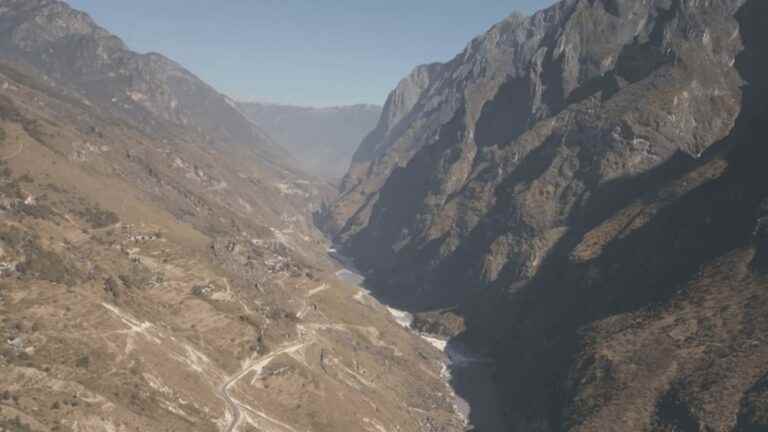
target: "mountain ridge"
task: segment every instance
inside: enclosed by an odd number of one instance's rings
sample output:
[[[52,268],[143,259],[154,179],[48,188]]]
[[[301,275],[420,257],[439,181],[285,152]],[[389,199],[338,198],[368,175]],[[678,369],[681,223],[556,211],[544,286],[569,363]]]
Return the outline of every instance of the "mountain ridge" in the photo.
[[[264,130],[290,152],[301,164],[303,168],[315,175],[327,178],[335,183],[349,167],[355,148],[364,135],[374,128],[375,124],[381,113],[381,107],[364,104],[321,108],[274,104],[246,103],[241,101],[238,105],[254,123]]]
[[[60,86],[82,94],[111,114],[118,115],[142,127],[157,127],[154,116],[181,127],[194,121],[207,138],[226,146],[236,146],[246,151],[260,151],[273,160],[286,159],[285,165],[290,167],[289,156],[266,135],[251,125],[247,118],[238,114],[236,109],[227,102],[227,98],[177,63],[158,53],[140,54],[132,51],[118,38],[96,24],[88,14],[70,8],[66,3],[56,0],[38,0],[30,2],[7,2],[8,13],[3,14],[4,22],[0,24],[7,35],[1,48],[4,58],[28,64],[39,69]],[[67,53],[66,57],[58,57],[56,53]],[[105,88],[111,90],[106,94],[102,93]],[[147,110],[151,115],[142,114]]]

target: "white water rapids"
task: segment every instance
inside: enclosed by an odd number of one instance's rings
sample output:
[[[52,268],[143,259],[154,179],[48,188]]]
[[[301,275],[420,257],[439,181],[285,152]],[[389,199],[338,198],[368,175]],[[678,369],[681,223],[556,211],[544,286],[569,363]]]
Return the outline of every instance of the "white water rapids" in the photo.
[[[448,385],[452,385],[453,372],[460,368],[465,368],[477,364],[489,364],[486,360],[482,359],[467,352],[458,344],[454,344],[440,337],[416,331],[412,327],[413,317],[411,313],[386,306],[389,312],[397,323],[419,336],[439,350],[445,353],[448,360],[447,364],[443,365],[442,377]],[[335,274],[338,278],[348,284],[358,287],[365,294],[376,298],[371,292],[364,287],[365,278],[357,272],[350,260],[338,254],[334,249],[330,249],[328,254],[345,267]],[[471,410],[469,403],[454,392],[454,407],[457,414],[467,423]]]

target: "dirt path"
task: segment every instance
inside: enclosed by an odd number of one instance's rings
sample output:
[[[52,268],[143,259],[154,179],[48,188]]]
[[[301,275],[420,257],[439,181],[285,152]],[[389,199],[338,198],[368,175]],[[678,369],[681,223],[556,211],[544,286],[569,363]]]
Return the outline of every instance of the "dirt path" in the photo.
[[[320,339],[319,332],[326,331],[356,331],[368,335],[374,344],[392,349],[398,354],[397,347],[388,345],[379,339],[380,335],[376,328],[355,326],[346,324],[329,322],[325,323],[306,323],[298,325],[298,337],[280,349],[261,357],[250,360],[234,375],[226,379],[217,389],[217,395],[226,402],[229,424],[222,431],[227,432],[237,432],[246,420],[259,420],[259,427],[270,426],[265,430],[273,430],[283,432],[299,432],[289,425],[274,418],[254,407],[237,400],[232,394],[233,390],[238,383],[252,372],[260,376],[264,368],[274,359],[285,354],[291,354],[316,342]],[[308,291],[304,297],[305,304],[297,317],[303,320],[311,309],[308,299],[334,287],[329,283],[323,283],[315,288]],[[355,376],[363,383],[375,389],[376,385],[351,370],[346,368],[346,372]],[[284,278],[279,278],[274,282],[279,286],[283,287]],[[361,279],[357,274],[349,273]],[[324,319],[329,320],[323,315]]]
[[[310,297],[315,295],[332,287],[329,284],[325,283],[318,287],[313,289],[309,291],[306,297]]]
[[[288,432],[299,432],[287,424],[282,422],[251,406],[246,405],[232,396],[232,390],[238,382],[252,372],[259,374],[273,360],[281,355],[293,353],[317,341],[316,332],[324,329],[347,330],[348,326],[341,324],[313,325],[300,325],[298,338],[283,348],[249,362],[237,373],[225,381],[218,389],[218,396],[226,402],[230,423],[223,431],[228,432],[237,432],[242,424],[246,413],[254,415],[268,423],[272,426]],[[305,294],[305,299],[309,298],[331,288],[330,284],[324,283]],[[303,317],[310,308],[305,304],[303,311],[299,313],[299,317]],[[277,279],[277,284],[282,286],[284,279]]]
[[[18,156],[23,152],[25,143],[24,141],[21,141],[18,149],[12,154],[8,156],[1,158],[0,157],[0,161],[8,161]]]
[[[297,341],[289,346],[260,358],[256,362],[251,362],[246,365],[236,374],[221,385],[218,390],[219,396],[226,402],[228,410],[232,417],[230,424],[225,430],[227,432],[236,432],[242,423],[244,409],[262,418],[270,423],[275,424],[290,431],[295,431],[288,425],[278,421],[270,417],[266,414],[243,404],[231,395],[231,390],[240,380],[254,370],[258,373],[274,359],[280,355],[292,353],[306,346],[310,342],[302,341]]]

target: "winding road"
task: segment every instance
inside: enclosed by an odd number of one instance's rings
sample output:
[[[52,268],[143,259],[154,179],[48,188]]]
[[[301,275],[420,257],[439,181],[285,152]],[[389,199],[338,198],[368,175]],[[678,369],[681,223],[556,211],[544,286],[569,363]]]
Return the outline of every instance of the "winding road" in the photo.
[[[270,417],[266,414],[244,405],[231,395],[231,390],[237,383],[251,372],[257,370],[257,374],[275,358],[281,355],[292,353],[306,346],[309,343],[305,341],[298,342],[279,350],[271,353],[257,360],[246,365],[236,374],[224,382],[218,389],[218,396],[224,400],[227,405],[228,412],[231,414],[231,422],[224,432],[236,432],[239,428],[243,419],[243,408],[270,422],[288,430],[293,431],[291,427]]]
[[[285,354],[291,354],[310,345],[318,340],[317,332],[330,329],[335,330],[348,330],[352,326],[345,324],[335,323],[315,324],[298,325],[298,337],[281,348],[261,357],[256,358],[246,362],[239,372],[225,380],[217,389],[217,396],[226,402],[229,424],[223,431],[228,432],[237,432],[248,414],[252,414],[268,423],[272,427],[265,430],[274,430],[273,427],[282,432],[300,432],[287,424],[282,422],[255,408],[236,399],[232,394],[233,389],[239,381],[248,376],[250,372],[255,372],[257,376],[261,375],[263,369],[274,359]],[[307,302],[310,298],[332,288],[332,284],[324,283],[308,291],[304,296],[305,304],[298,316],[301,320],[309,312],[310,308]],[[346,278],[358,282],[363,278],[352,272],[340,275],[340,271],[337,275],[342,281]],[[365,331],[376,330],[372,328],[357,327]],[[366,382],[363,378],[358,376],[361,381]],[[282,279],[277,282],[282,285]],[[253,421],[253,416],[248,419]],[[258,426],[264,429],[263,425]]]
[[[220,397],[224,400],[227,405],[227,409],[232,416],[231,424],[227,427],[226,432],[234,432],[239,426],[242,420],[242,412],[239,403],[230,396],[229,392],[229,388],[237,382],[242,376],[236,377],[225,383],[218,389]]]

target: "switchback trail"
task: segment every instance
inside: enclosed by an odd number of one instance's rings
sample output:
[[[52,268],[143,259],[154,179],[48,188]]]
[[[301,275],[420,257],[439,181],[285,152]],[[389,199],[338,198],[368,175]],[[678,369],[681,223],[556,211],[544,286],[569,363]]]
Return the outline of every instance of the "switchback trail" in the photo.
[[[243,404],[232,396],[230,392],[232,388],[239,381],[251,372],[255,370],[260,371],[275,358],[281,355],[291,353],[304,347],[308,342],[301,342],[294,343],[282,349],[278,350],[247,364],[236,374],[223,383],[218,390],[218,395],[225,401],[228,410],[232,417],[230,424],[225,430],[227,432],[236,432],[239,428],[242,422],[243,416],[242,407],[271,423],[276,424],[288,430],[294,430],[289,426],[276,420],[261,412],[250,407],[243,407]]]

